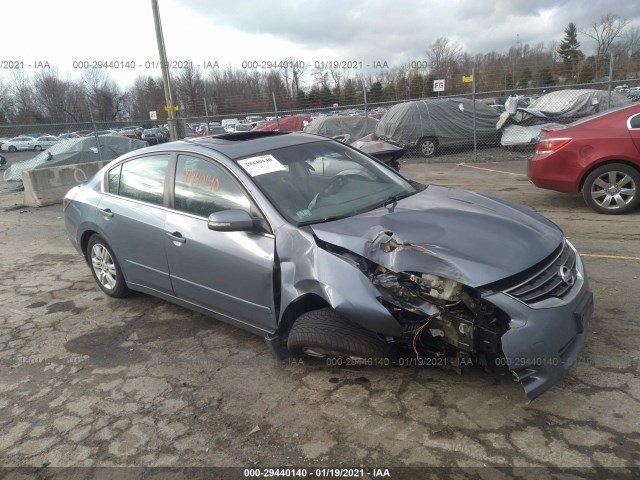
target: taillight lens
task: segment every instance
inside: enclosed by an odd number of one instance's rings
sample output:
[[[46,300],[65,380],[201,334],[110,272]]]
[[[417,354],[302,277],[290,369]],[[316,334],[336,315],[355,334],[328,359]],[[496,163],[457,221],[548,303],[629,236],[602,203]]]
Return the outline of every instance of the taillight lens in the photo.
[[[72,202],[76,195],[78,190],[79,186],[76,186],[69,190],[65,196],[63,200],[63,211],[65,211]]]
[[[538,154],[547,154],[555,152],[562,148],[571,142],[572,138],[554,138],[550,139],[543,139],[538,142],[535,153]]]

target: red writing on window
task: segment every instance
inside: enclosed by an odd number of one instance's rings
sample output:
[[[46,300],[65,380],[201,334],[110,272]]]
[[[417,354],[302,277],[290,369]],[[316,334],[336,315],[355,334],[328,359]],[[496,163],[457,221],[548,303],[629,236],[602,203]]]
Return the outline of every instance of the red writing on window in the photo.
[[[212,192],[218,192],[220,187],[220,182],[218,178],[209,174],[195,171],[191,169],[187,168],[184,171],[182,181],[185,183],[200,187],[208,188]]]

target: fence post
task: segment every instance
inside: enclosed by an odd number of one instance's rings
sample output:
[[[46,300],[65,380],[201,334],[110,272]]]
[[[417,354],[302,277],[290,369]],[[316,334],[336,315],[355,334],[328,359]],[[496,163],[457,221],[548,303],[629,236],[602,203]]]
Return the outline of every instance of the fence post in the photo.
[[[89,103],[88,107],[94,131],[95,138],[96,140],[96,144],[100,161],[102,161],[102,154],[99,140],[99,136],[97,132],[97,126],[94,120],[93,114],[92,113],[91,104]]]
[[[364,87],[363,89],[364,97],[364,102],[365,120],[367,126],[368,124],[368,113],[367,94],[367,86],[366,81],[365,79],[363,83]]]
[[[277,128],[278,131],[280,131],[280,125],[277,106],[275,95],[275,94],[272,90],[272,96],[274,107],[275,116]]]
[[[477,149],[476,126],[476,86],[475,67],[472,67],[472,88],[473,110],[473,133],[474,155],[474,162],[477,162]]]
[[[203,98],[205,113],[205,117],[207,128],[207,133],[209,130],[209,121],[208,110],[207,106],[206,95],[205,98]]]
[[[613,56],[611,50],[609,53],[610,58],[609,67],[609,71],[608,92],[608,108],[611,108],[612,87],[613,67]]]

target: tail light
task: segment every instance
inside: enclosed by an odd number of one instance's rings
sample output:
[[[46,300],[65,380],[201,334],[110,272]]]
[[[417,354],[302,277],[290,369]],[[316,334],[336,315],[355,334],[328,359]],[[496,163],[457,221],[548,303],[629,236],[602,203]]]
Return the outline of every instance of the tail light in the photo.
[[[76,195],[78,190],[79,186],[75,186],[68,191],[63,200],[63,212],[67,209],[72,202]]]
[[[571,142],[572,138],[553,138],[549,139],[542,139],[537,143],[535,154],[547,154],[555,152],[562,148]]]

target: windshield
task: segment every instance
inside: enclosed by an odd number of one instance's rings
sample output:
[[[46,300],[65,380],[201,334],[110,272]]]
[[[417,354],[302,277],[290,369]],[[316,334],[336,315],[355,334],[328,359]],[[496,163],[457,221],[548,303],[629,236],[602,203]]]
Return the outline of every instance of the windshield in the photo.
[[[321,141],[282,148],[236,161],[249,174],[282,215],[292,223],[298,225],[312,224],[362,213],[411,195],[420,190],[420,185],[411,183],[389,169],[356,150],[335,141]]]

